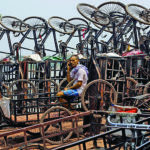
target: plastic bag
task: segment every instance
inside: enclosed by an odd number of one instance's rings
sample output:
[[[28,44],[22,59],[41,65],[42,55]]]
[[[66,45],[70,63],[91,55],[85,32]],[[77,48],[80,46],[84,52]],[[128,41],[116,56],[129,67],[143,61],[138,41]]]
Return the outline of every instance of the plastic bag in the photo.
[[[0,106],[5,116],[5,117],[10,118],[10,98],[4,97],[0,99]]]

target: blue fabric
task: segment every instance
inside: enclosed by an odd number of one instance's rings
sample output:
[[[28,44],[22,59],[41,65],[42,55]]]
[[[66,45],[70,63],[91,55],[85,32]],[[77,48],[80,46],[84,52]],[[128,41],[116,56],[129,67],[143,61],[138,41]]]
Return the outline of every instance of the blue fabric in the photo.
[[[75,98],[79,96],[79,95],[76,89],[67,89],[69,90],[64,91],[66,90],[63,90],[64,96],[64,98],[68,101],[72,102],[76,99]]]
[[[79,96],[79,95],[76,89],[67,89],[69,90],[64,91],[66,90],[63,90],[64,95],[67,96],[76,96],[74,97],[78,96]]]

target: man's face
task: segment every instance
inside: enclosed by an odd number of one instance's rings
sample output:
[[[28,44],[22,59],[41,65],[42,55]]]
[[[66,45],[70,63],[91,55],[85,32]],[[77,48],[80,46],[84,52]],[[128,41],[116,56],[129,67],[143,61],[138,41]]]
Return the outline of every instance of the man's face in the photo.
[[[73,68],[77,66],[79,61],[76,57],[74,57],[74,56],[70,58],[71,67],[73,67]]]

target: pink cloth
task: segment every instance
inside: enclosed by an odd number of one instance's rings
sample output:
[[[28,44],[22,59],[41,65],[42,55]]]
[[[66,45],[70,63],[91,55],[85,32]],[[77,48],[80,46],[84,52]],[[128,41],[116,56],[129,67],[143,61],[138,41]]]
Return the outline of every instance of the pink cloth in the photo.
[[[135,49],[130,51],[129,51],[122,54],[122,56],[133,56],[142,54],[147,55],[139,49]]]
[[[87,29],[88,28],[84,28],[83,30],[82,28],[83,35],[83,39],[85,39],[85,33]]]

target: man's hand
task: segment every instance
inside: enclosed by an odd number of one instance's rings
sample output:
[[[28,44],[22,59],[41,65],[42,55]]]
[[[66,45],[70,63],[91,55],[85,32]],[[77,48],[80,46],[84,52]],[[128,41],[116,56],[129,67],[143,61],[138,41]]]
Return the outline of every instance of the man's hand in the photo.
[[[70,71],[70,61],[68,61],[67,64],[67,71]]]
[[[72,79],[70,76],[70,72],[71,68],[70,63],[70,59],[67,63],[67,80],[69,83]]]
[[[64,88],[65,91],[69,90],[67,89],[69,88]]]

